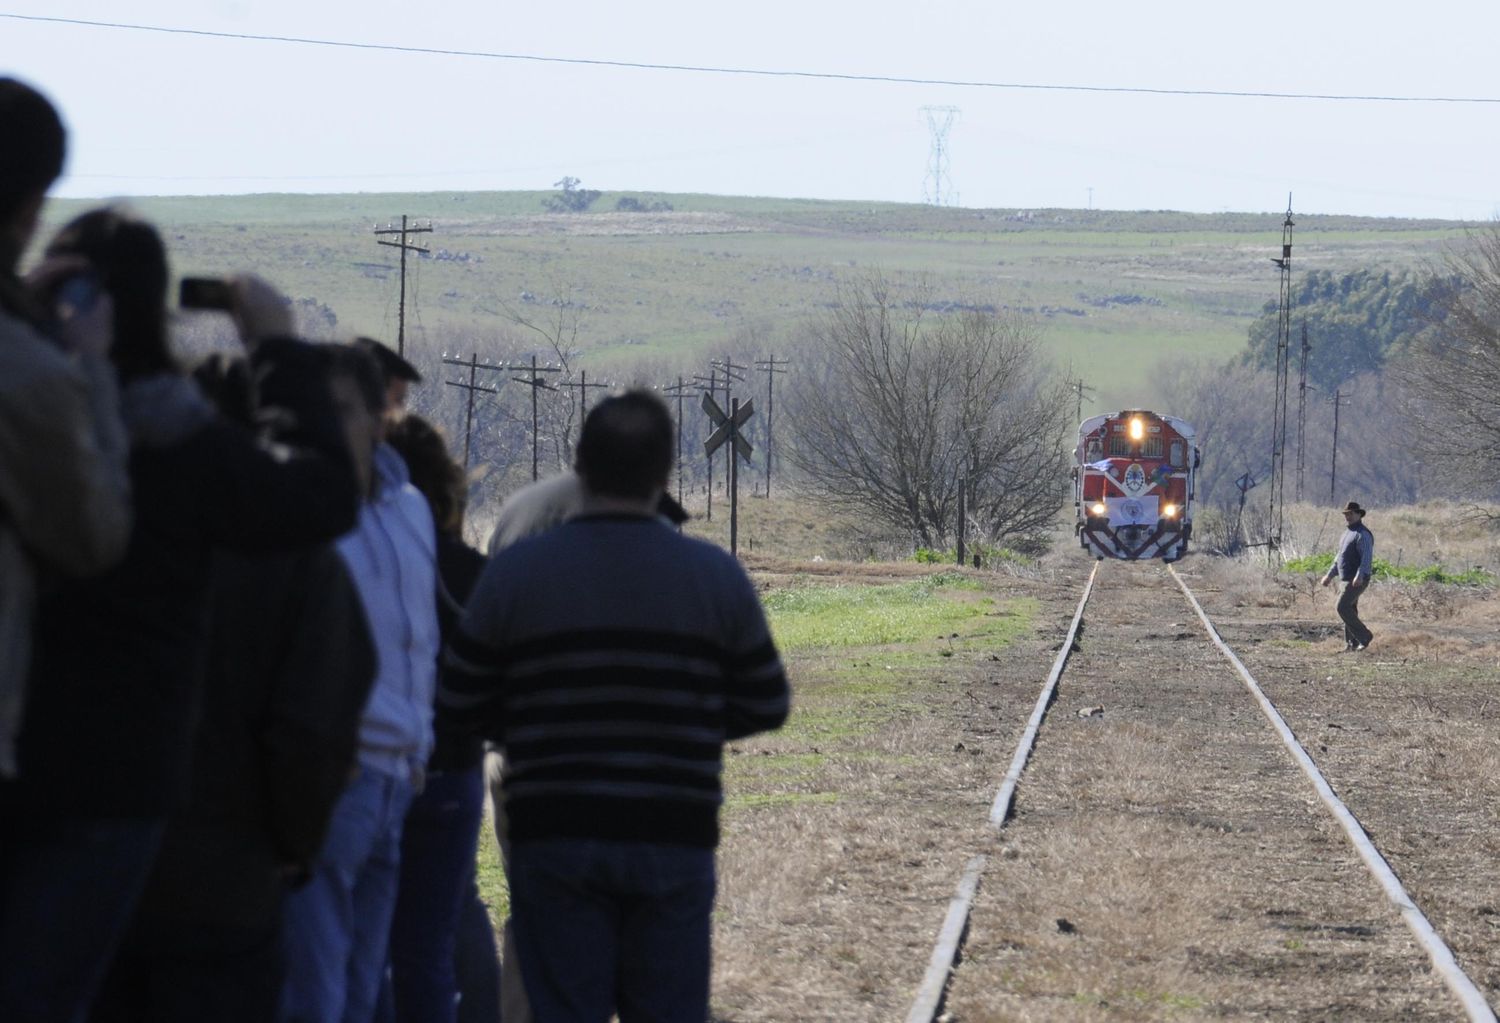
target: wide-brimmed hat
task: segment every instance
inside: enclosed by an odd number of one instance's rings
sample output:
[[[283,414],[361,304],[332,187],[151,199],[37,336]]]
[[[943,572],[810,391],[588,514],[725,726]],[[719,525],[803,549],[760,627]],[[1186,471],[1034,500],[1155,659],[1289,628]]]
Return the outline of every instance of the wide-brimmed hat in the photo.
[[[1342,510],[1346,513],[1352,512],[1362,515],[1366,514],[1366,510],[1356,502],[1352,500],[1346,503]]]

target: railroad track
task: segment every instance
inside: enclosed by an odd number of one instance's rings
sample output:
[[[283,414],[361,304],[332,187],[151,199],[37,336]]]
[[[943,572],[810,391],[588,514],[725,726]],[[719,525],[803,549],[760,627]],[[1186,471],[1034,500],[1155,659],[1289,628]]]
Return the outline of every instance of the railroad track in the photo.
[[[1310,789],[1399,917],[1464,1017],[1474,1021],[1494,1021],[1496,1016],[1475,984],[1462,970],[1447,945],[1409,895],[1357,819],[1341,801],[1253,675],[1223,639],[1183,577],[1170,566],[1132,565],[1098,562],[1090,574],[1066,634],[990,808],[989,823],[997,832],[1006,828],[1039,736],[1044,735],[1059,692],[1066,690],[1069,659],[1080,647],[1080,634],[1086,634],[1090,644],[1107,644],[1119,621],[1131,617],[1131,604],[1127,598],[1124,609],[1100,612],[1097,625],[1090,618],[1090,601],[1104,585],[1121,589],[1126,573],[1149,573],[1150,589],[1134,594],[1138,617],[1164,622],[1175,614],[1182,618],[1171,641],[1197,640],[1216,649],[1220,664],[1239,681],[1238,699],[1259,712],[1263,728],[1276,738],[1265,747],[1285,765],[1288,759],[1301,772],[1300,793],[1304,798]],[[946,996],[962,968],[961,962],[969,921],[990,860],[978,854],[967,862],[941,927],[926,972],[907,1017],[907,1023],[932,1023],[943,1015]],[[1176,590],[1179,610],[1164,610],[1167,591]],[[1247,764],[1246,773],[1266,769]],[[1118,605],[1122,595],[1117,591],[1112,598]],[[1189,611],[1197,623],[1188,623]]]

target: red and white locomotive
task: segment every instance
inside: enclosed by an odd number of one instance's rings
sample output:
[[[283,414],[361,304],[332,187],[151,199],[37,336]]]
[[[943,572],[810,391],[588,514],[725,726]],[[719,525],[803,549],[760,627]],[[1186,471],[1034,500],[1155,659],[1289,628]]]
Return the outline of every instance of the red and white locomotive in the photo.
[[[1195,475],[1200,462],[1193,426],[1180,419],[1143,410],[1128,410],[1086,419],[1080,428],[1074,473],[1075,485],[1076,531],[1084,548],[1097,556],[1133,560],[1159,557],[1168,563],[1183,557],[1191,534]]]

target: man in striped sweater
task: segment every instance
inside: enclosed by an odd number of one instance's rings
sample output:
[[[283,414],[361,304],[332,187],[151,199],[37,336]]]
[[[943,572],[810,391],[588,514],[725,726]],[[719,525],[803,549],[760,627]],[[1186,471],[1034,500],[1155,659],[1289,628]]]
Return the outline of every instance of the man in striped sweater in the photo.
[[[586,492],[579,517],[501,552],[486,566],[449,653],[438,709],[504,745],[511,846],[511,899],[523,977],[537,1022],[622,1020],[702,1022],[706,1017],[723,742],[781,726],[789,710],[788,685],[755,590],[736,560],[717,546],[680,535],[655,514],[667,481],[675,439],[666,406],[647,392],[635,391],[601,402],[586,420],[575,459]]]

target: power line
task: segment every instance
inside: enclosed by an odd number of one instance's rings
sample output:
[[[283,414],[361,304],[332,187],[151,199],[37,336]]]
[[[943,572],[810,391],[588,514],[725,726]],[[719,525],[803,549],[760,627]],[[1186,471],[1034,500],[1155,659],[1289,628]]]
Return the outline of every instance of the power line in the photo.
[[[1500,104],[1500,97],[1429,96],[1279,92],[1272,91],[1077,85],[920,78],[904,76],[640,62],[371,43],[277,35],[229,32],[9,13],[0,12],[0,18],[15,20],[233,40],[282,43],[411,54],[647,70],[764,77],[937,86],[964,88],[1174,96],[1403,103]]]

